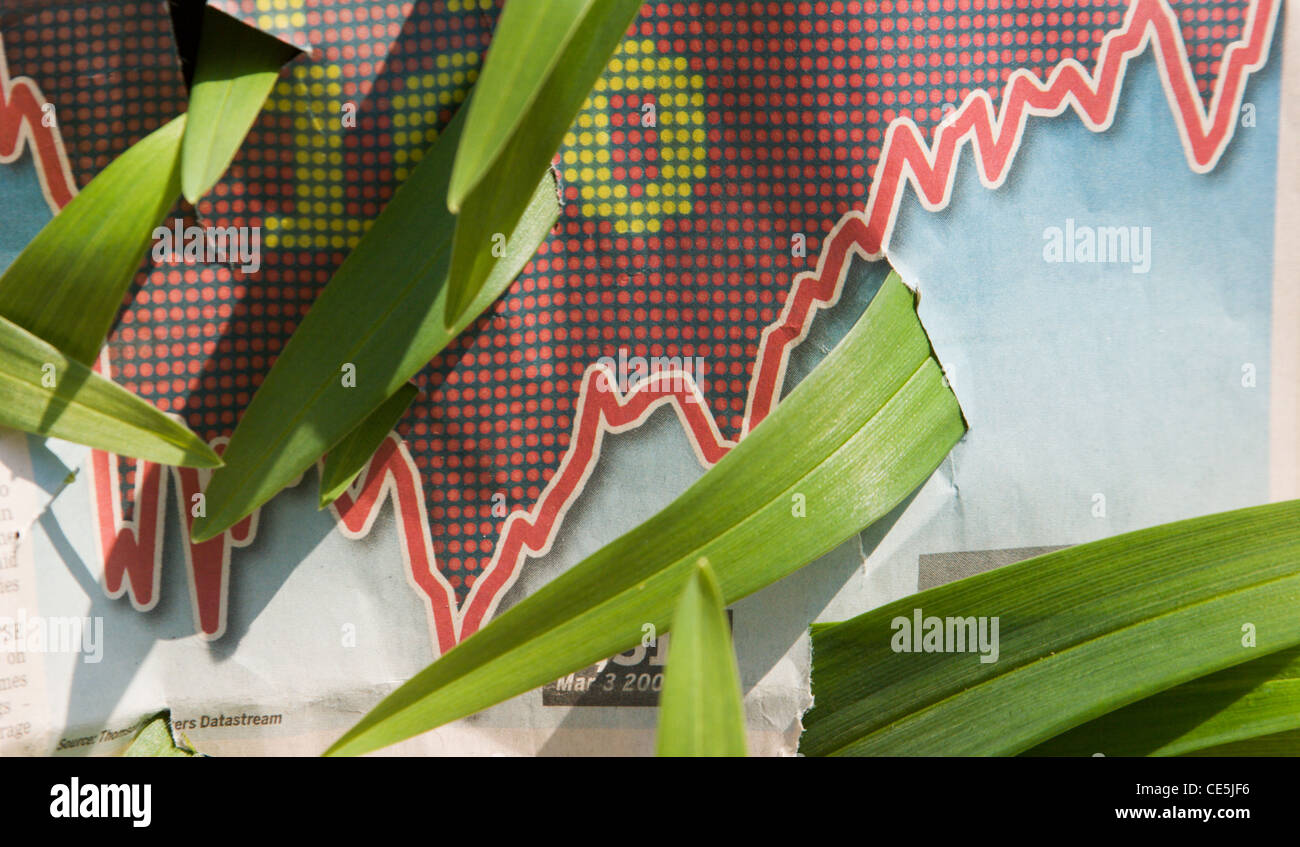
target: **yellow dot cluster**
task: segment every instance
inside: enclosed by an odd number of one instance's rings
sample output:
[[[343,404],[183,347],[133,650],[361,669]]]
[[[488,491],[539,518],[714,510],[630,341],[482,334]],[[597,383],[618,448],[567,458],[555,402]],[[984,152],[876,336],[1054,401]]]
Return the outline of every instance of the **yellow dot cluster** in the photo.
[[[291,215],[269,217],[264,221],[266,246],[293,249],[352,249],[373,221],[347,216],[344,201],[346,184],[343,157],[344,137],[357,128],[343,125],[344,112],[361,108],[360,102],[345,101],[340,80],[342,73],[337,64],[292,65],[291,73],[278,81],[267,103],[268,110],[292,116],[294,161],[296,181]],[[403,182],[437,137],[438,110],[463,101],[477,74],[478,53],[469,51],[437,56],[435,70],[405,77],[401,93],[389,97],[395,181]]]
[[[706,175],[707,139],[705,127],[703,77],[686,73],[689,65],[684,57],[659,57],[653,39],[628,39],[622,43],[565,138],[561,160],[566,183],[578,186],[582,215],[610,219],[617,233],[659,232],[663,216],[690,214],[693,183]],[[609,92],[649,94],[654,96],[658,142],[658,179],[645,184],[643,196],[632,198],[624,180],[611,185],[610,122]],[[631,115],[633,127],[640,126],[641,113]]]
[[[306,4],[306,0],[257,0],[256,7],[258,28],[270,30],[302,27],[306,21],[304,11]]]

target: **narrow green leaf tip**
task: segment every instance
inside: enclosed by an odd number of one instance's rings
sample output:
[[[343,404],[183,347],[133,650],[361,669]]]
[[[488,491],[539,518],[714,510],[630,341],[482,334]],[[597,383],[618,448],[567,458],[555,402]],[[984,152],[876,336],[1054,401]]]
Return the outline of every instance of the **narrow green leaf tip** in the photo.
[[[181,150],[181,188],[186,200],[195,205],[219,181],[233,160],[279,76],[282,67],[299,52],[273,36],[260,32],[211,6],[205,9],[188,110],[188,122]]]
[[[657,750],[659,756],[717,757],[746,755],[744,715],[740,680],[720,587],[706,558],[700,557],[688,579],[675,611],[660,704]]]

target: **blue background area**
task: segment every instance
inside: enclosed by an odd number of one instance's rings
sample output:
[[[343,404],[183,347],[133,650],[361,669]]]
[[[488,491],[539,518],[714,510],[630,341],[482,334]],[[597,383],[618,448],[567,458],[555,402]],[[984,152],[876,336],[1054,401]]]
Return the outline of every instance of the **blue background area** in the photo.
[[[1189,169],[1150,53],[1131,63],[1115,125],[1105,133],[1089,133],[1071,110],[1054,119],[1032,118],[1006,184],[992,192],[981,185],[967,151],[949,208],[940,213],[925,212],[911,194],[904,202],[889,254],[906,279],[921,290],[920,314],[940,359],[953,369],[955,388],[972,428],[946,465],[956,492],[923,552],[1079,542],[1173,519],[1265,502],[1268,494],[1268,418],[1273,226],[1281,45],[1270,64],[1249,82],[1245,100],[1255,104],[1258,126],[1238,129],[1217,168],[1207,175]],[[1151,226],[1153,257],[1149,274],[1134,274],[1128,264],[1048,264],[1043,258],[1044,228],[1063,227],[1068,217],[1080,225]],[[1242,387],[1242,367],[1247,362],[1257,368],[1256,388]],[[1095,494],[1106,497],[1106,517],[1092,515]]]
[[[42,195],[30,149],[27,149],[20,159],[8,165],[0,166],[0,198],[4,198],[4,222],[0,229],[0,271],[8,267],[26,245],[52,217],[49,207]]]

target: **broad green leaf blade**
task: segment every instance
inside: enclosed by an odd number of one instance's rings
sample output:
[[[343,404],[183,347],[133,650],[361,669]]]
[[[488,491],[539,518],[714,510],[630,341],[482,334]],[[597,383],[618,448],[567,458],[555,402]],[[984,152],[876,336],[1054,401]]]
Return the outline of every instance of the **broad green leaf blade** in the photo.
[[[1201,757],[1300,757],[1300,730],[1291,730],[1271,735],[1259,736],[1199,750],[1186,755]]]
[[[177,745],[173,739],[168,725],[167,712],[153,718],[142,728],[123,755],[127,757],[198,757],[195,751]]]
[[[689,576],[673,617],[672,634],[660,703],[657,753],[661,756],[697,756],[710,757],[746,755],[745,724],[739,675],[733,648],[730,629],[717,580],[706,560],[701,559]]]
[[[1014,755],[1087,721],[1190,680],[1300,643],[1300,500],[1176,522],[1048,554],[919,593],[843,623],[813,626],[814,708],[806,715],[801,750],[809,755]],[[957,646],[956,636],[983,618],[987,635],[998,620],[997,660],[986,663],[974,652],[909,652],[918,608],[920,617],[939,620],[948,646]],[[1242,646],[1242,625],[1251,622],[1259,634],[1256,648]]]
[[[1109,756],[1164,756],[1192,754],[1209,748],[1300,729],[1300,648],[1289,648],[1188,682],[1083,724],[1027,751],[1026,756],[1089,756],[1099,753]]]
[[[476,297],[500,258],[494,251],[502,235],[510,232],[529,201],[531,189],[546,172],[562,140],[641,6],[641,0],[510,0],[499,17],[483,69],[476,83],[447,196],[449,208],[458,213],[446,315],[447,324],[457,322]]]
[[[500,14],[491,41],[487,60],[475,86],[474,104],[460,144],[448,192],[448,206],[455,212],[505,155],[511,143],[524,138],[539,178],[642,5],[642,0],[553,0],[543,3],[510,0]]]
[[[377,409],[330,451],[326,458],[320,481],[319,508],[324,509],[349,487],[389,433],[396,425],[419,392],[415,385],[407,383]]]
[[[297,51],[278,39],[250,27],[211,6],[205,10],[188,110],[188,121],[181,150],[181,183],[183,196],[194,205],[217,183],[232,161],[276,81],[283,65],[295,56]]]
[[[202,440],[182,424],[120,386],[94,373],[89,367],[62,354],[51,345],[0,316],[0,425],[36,434],[55,437],[116,453],[170,465],[213,468],[222,462]]]
[[[179,194],[179,150],[186,119],[183,114],[139,141],[103,169],[65,208],[38,233],[0,278],[0,314],[84,364],[92,365],[117,315],[124,296],[152,240],[155,228],[176,202]]]
[[[847,336],[760,425],[663,511],[581,562],[450,651],[387,698],[330,749],[332,754],[357,754],[373,750],[475,712],[638,644],[645,622],[665,631],[683,582],[700,557],[706,557],[716,572],[725,603],[733,602],[800,568],[887,513],[929,476],[965,430],[961,413],[931,354],[929,342],[915,314],[912,293],[892,274]]]
[[[512,282],[559,217],[554,182],[549,176],[535,184],[530,205],[510,238],[504,258],[474,304],[453,328],[442,323],[453,216],[435,199],[444,196],[462,121],[462,109],[392,199],[316,300],[245,411],[223,455],[226,467],[214,474],[206,490],[207,514],[195,520],[191,533],[197,542],[216,536],[275,495],[348,435],[420,370]]]

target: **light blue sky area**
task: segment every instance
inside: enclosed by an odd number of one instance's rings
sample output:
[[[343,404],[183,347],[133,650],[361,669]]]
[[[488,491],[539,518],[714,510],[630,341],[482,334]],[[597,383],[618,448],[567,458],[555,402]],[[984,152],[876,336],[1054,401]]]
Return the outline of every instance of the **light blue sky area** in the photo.
[[[1268,415],[1274,197],[1280,55],[1248,85],[1246,100],[1255,104],[1258,126],[1240,129],[1214,172],[1196,175],[1188,166],[1150,53],[1131,64],[1116,123],[1107,133],[1089,133],[1072,111],[1054,119],[1033,119],[1005,186],[992,192],[981,185],[967,151],[947,210],[925,212],[911,195],[904,201],[890,251],[894,263],[921,292],[920,315],[941,360],[953,369],[956,392],[972,427],[943,472],[957,484],[951,502],[935,516],[920,552],[1074,543],[1183,517],[1266,502],[1268,487]],[[1140,275],[1124,264],[1047,263],[1043,257],[1045,228],[1066,226],[1067,217],[1078,225],[1151,227],[1151,271]],[[1242,367],[1249,362],[1257,372],[1255,388],[1242,387]],[[1095,494],[1105,495],[1106,518],[1093,517]]]

